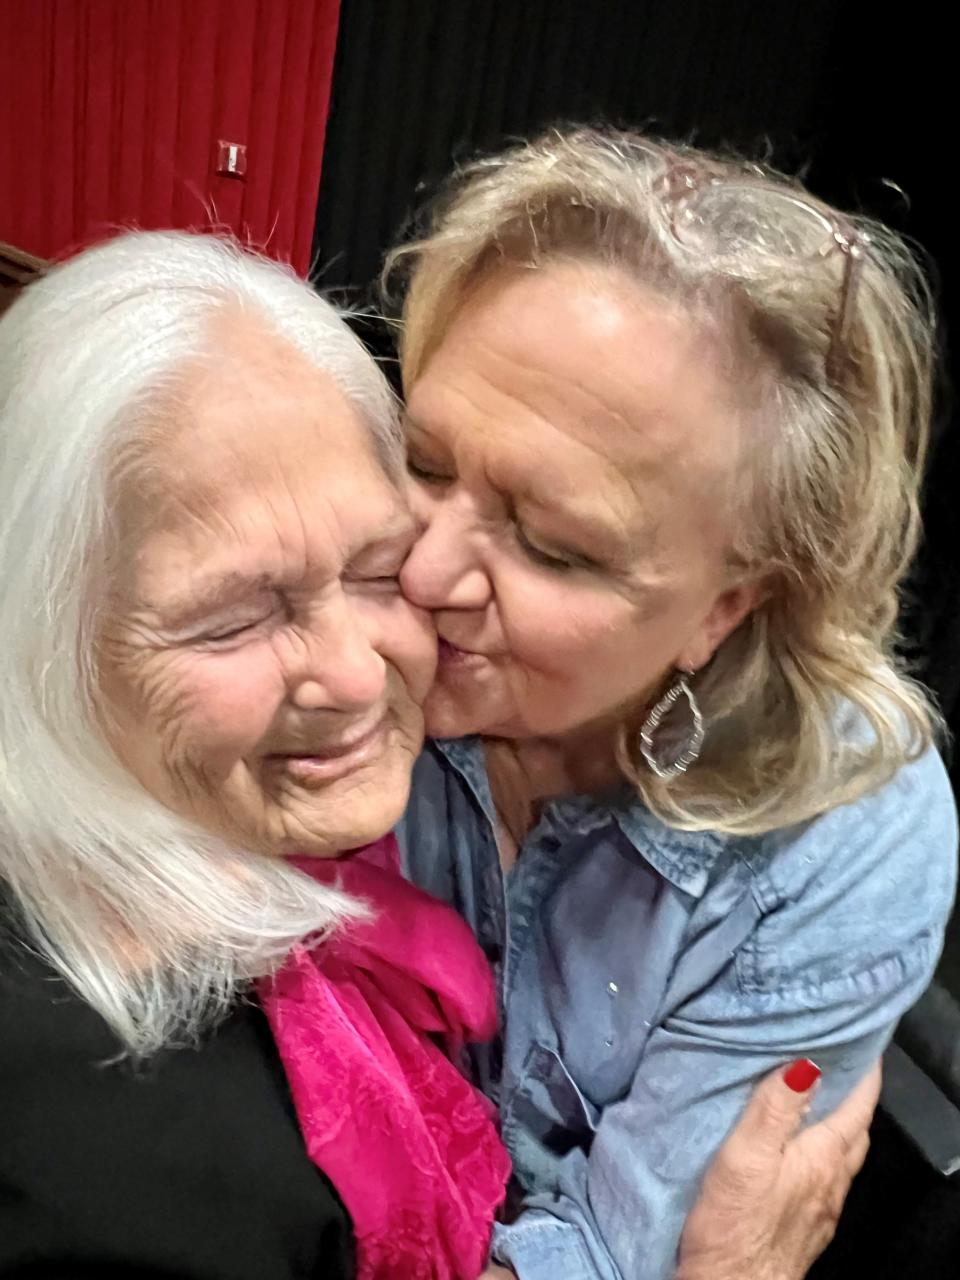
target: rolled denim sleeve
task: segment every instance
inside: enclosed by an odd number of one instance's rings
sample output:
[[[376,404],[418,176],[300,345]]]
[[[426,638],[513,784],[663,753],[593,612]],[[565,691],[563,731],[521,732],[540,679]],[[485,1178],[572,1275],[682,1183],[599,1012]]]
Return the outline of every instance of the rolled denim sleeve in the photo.
[[[523,1211],[515,1223],[495,1225],[491,1253],[494,1260],[510,1267],[519,1276],[531,1280],[593,1280],[600,1276],[612,1280],[619,1275],[597,1235],[594,1225],[584,1222],[584,1230],[572,1220],[561,1218],[548,1211],[529,1208]],[[565,1208],[572,1219],[576,1217],[576,1203],[571,1201]]]
[[[496,1229],[493,1257],[513,1268],[521,1280],[668,1280],[674,1273],[681,1230],[709,1164],[740,1116],[753,1087],[768,1072],[800,1057],[812,1057],[824,1072],[810,1122],[832,1110],[882,1054],[900,1017],[926,989],[938,957],[956,877],[956,826],[949,793],[935,787],[922,822],[915,821],[923,787],[904,811],[850,834],[839,818],[827,815],[802,831],[779,835],[764,852],[771,868],[756,887],[757,927],[707,984],[667,1004],[649,1037],[629,1093],[601,1111],[588,1152],[579,1145],[565,1155],[555,1186],[529,1194],[516,1221]]]

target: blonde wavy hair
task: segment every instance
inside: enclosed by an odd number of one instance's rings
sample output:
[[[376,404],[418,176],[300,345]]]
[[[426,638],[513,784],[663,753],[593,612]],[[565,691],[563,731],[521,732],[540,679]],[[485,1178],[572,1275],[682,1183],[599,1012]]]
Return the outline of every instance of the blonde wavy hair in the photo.
[[[399,276],[402,285],[401,366],[407,391],[421,374],[452,318],[481,278],[507,265],[534,269],[568,259],[617,267],[639,283],[678,301],[729,344],[757,438],[747,474],[739,477],[740,526],[730,563],[768,586],[764,600],[718,650],[693,684],[709,730],[702,754],[690,771],[667,781],[653,775],[637,750],[637,724],[623,726],[620,764],[655,814],[672,827],[753,834],[805,820],[875,789],[930,746],[939,721],[924,690],[905,673],[894,653],[899,586],[915,550],[920,530],[918,495],[928,437],[935,325],[930,292],[922,269],[903,239],[879,224],[833,211],[796,183],[757,165],[625,132],[557,131],[462,169],[438,202],[425,235],[390,254],[383,277],[387,293]],[[734,254],[678,236],[676,186],[670,177],[680,174],[723,185],[728,232],[749,248]],[[763,246],[807,237],[812,209],[862,250],[847,308],[841,308],[846,254],[827,252],[790,262]],[[839,311],[846,313],[837,344]]]

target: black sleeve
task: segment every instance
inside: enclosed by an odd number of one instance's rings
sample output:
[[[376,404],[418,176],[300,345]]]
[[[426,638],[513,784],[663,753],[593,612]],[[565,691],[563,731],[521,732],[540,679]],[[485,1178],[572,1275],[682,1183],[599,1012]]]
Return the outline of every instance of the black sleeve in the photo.
[[[348,1215],[334,1190],[306,1155],[268,1026],[257,1008],[244,1003],[200,1048],[166,1052],[138,1071],[116,1060],[117,1046],[102,1020],[8,936],[0,945],[0,1276],[65,1280],[162,1277],[166,1280],[351,1280],[354,1274],[353,1239]]]

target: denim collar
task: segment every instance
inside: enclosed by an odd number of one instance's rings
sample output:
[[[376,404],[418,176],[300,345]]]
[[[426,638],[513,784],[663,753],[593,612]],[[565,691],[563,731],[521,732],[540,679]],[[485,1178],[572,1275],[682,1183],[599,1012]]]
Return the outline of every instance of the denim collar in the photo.
[[[538,830],[552,828],[558,833],[586,834],[614,822],[638,854],[672,885],[694,898],[700,898],[706,890],[713,865],[727,842],[721,834],[705,831],[689,832],[668,827],[651,812],[633,790],[626,785],[605,796],[566,796],[547,802]],[[481,740],[475,736],[459,739],[432,739],[432,745],[466,784],[491,826],[495,828],[495,811],[484,761]]]

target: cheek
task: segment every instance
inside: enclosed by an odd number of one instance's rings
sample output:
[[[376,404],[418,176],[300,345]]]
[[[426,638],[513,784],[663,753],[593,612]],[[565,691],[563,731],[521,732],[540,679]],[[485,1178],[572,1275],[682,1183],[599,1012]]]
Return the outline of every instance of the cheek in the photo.
[[[255,747],[268,729],[283,695],[278,663],[265,642],[230,653],[182,653],[160,656],[140,681],[141,698],[148,726],[166,755],[202,758],[209,763],[236,757]]]
[[[263,644],[230,654],[198,655],[197,665],[184,682],[186,695],[183,735],[191,741],[225,749],[234,748],[240,753],[257,745],[269,729],[285,693],[278,666],[267,645]]]
[[[546,707],[562,702],[575,717],[595,715],[614,706],[647,696],[675,661],[678,627],[670,609],[658,610],[655,616],[642,615],[634,604],[612,590],[591,590],[578,585],[542,584],[511,597],[500,597],[503,629],[512,661],[513,679],[524,690],[523,697],[536,696]]]
[[[379,638],[374,643],[382,658],[399,673],[411,698],[418,704],[422,703],[435,677],[437,658],[437,641],[435,627],[428,612],[414,607],[400,596],[392,596],[380,603],[372,600],[369,605]]]
[[[627,645],[636,628],[635,612],[623,599],[612,592],[592,590],[573,584],[554,583],[516,574],[511,584],[498,583],[497,596],[500,624],[512,660],[549,676],[581,679],[600,666],[600,655],[616,653]]]

